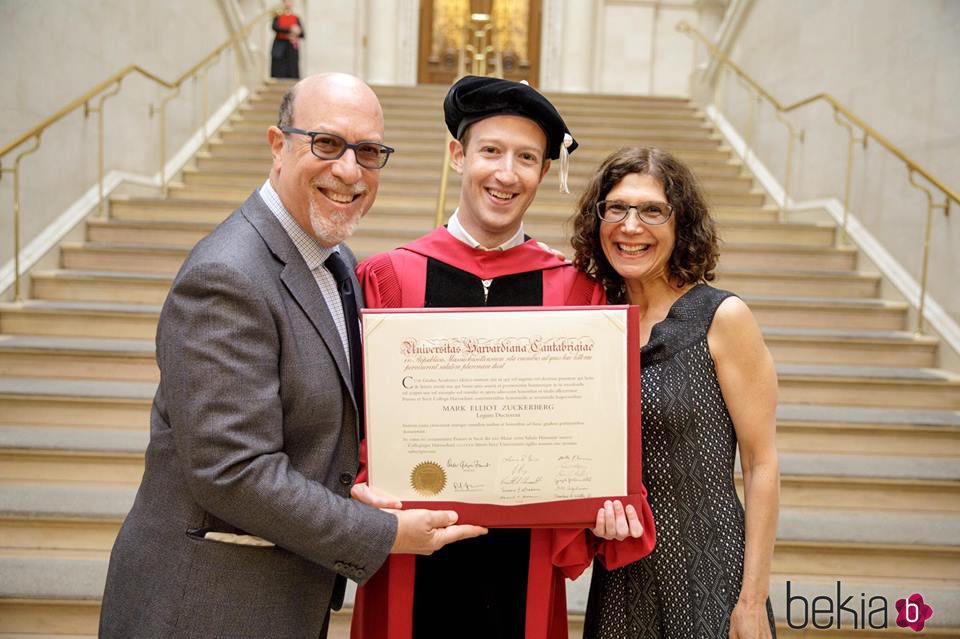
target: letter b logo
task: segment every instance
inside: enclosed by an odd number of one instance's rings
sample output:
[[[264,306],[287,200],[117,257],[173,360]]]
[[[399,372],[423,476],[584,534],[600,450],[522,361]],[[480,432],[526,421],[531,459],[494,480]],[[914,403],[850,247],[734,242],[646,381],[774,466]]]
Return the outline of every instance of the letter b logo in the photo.
[[[898,614],[896,621],[897,626],[903,628],[909,628],[916,632],[922,631],[926,620],[933,616],[933,611],[932,607],[925,603],[921,594],[915,593],[908,598],[897,600],[895,604]]]
[[[919,606],[915,603],[908,601],[905,607],[905,618],[908,623],[914,623],[918,621],[920,617],[920,613]]]

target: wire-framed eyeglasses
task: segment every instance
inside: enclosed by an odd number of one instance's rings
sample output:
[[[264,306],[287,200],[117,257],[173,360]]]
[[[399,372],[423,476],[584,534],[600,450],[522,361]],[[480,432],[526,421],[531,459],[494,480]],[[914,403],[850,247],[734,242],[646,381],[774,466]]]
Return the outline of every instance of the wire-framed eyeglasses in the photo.
[[[601,222],[613,224],[623,222],[631,212],[635,213],[641,222],[650,225],[658,225],[666,223],[674,213],[670,203],[653,201],[631,204],[615,200],[605,201],[596,203],[596,213]]]
[[[384,167],[390,156],[396,150],[388,146],[374,142],[366,142],[350,143],[340,136],[326,132],[308,131],[291,127],[281,127],[281,131],[286,134],[295,134],[309,137],[311,151],[316,158],[323,160],[337,160],[349,149],[353,149],[358,164],[364,168],[373,169],[380,169]]]

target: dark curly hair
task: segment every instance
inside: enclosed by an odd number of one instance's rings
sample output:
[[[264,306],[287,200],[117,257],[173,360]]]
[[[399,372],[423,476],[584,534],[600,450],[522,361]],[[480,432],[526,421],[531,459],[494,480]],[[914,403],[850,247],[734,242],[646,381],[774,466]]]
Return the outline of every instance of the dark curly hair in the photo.
[[[611,303],[624,303],[626,299],[626,287],[623,279],[611,266],[602,249],[599,230],[601,223],[596,214],[596,205],[626,176],[633,173],[649,175],[662,184],[667,200],[674,212],[676,240],[667,268],[673,284],[681,287],[697,282],[714,280],[719,248],[719,240],[714,223],[695,177],[688,167],[666,151],[653,147],[626,147],[613,153],[605,159],[581,196],[573,220],[573,236],[571,242],[575,252],[574,266],[602,284]]]

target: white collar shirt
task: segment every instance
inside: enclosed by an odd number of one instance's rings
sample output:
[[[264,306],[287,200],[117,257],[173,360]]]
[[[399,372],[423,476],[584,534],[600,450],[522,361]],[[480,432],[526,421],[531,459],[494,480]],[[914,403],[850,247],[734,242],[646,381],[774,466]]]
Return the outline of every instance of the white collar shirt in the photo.
[[[339,253],[339,245],[329,248],[320,246],[299,224],[287,210],[268,178],[258,191],[267,206],[290,237],[314,278],[326,303],[340,336],[347,362],[350,362],[350,352],[342,303],[334,276],[324,265],[325,260],[334,252]],[[359,321],[359,318],[352,318],[352,321]]]
[[[447,224],[447,230],[453,237],[473,248],[483,250],[491,250],[504,251],[520,245],[524,243],[524,231],[522,223],[515,234],[508,240],[496,247],[492,248],[488,248],[483,246],[465,230],[459,221],[458,216],[459,209],[456,209],[449,218]]]

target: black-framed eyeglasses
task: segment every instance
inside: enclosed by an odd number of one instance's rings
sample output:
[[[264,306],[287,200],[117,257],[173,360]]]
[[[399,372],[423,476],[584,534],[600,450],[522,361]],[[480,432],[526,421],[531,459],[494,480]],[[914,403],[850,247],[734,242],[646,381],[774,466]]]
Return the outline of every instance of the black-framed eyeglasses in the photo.
[[[658,225],[668,222],[674,211],[669,203],[652,201],[635,204],[628,204],[622,201],[610,200],[608,201],[601,201],[596,204],[596,212],[600,220],[605,223],[619,223],[625,220],[631,212],[635,213],[641,222],[650,225]]]
[[[297,134],[309,137],[311,151],[316,158],[323,160],[337,160],[349,149],[353,149],[358,165],[370,169],[380,169],[384,167],[390,156],[396,150],[385,145],[373,142],[348,143],[345,139],[335,134],[313,131],[308,131],[291,127],[281,127],[281,131],[286,134]]]

